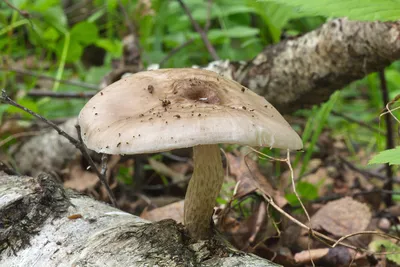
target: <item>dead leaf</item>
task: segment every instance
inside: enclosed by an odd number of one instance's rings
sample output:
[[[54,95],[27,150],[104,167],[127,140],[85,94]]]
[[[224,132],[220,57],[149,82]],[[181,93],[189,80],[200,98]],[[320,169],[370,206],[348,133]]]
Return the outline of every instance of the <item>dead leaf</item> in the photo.
[[[64,186],[68,188],[71,188],[77,191],[82,192],[83,192],[94,187],[99,181],[99,179],[95,173],[89,172],[85,170],[83,170],[79,162],[78,161],[74,161],[74,162],[70,164],[68,177],[69,179],[64,182]]]
[[[235,197],[238,198],[242,197],[258,189],[263,193],[267,195],[272,197],[279,206],[282,207],[287,204],[286,199],[282,196],[281,192],[273,188],[272,186],[259,170],[256,162],[249,158],[245,158],[242,156],[236,156],[230,153],[226,154],[229,166],[230,173],[235,176],[237,181],[240,181],[240,183]]]
[[[165,206],[148,211],[146,209],[141,213],[140,217],[142,218],[153,222],[162,220],[167,219],[172,219],[179,223],[183,223],[184,213],[184,200],[182,200]]]
[[[372,216],[369,207],[364,204],[354,200],[350,197],[345,197],[338,200],[332,201],[328,203],[314,214],[311,219],[311,224],[314,229],[322,229],[336,236],[344,236],[356,232],[362,231],[367,228]]]

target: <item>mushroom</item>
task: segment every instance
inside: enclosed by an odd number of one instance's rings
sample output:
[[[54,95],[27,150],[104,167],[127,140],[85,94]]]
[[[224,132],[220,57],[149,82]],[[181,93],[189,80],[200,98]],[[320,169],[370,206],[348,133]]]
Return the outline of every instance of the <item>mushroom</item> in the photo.
[[[274,107],[263,98],[234,81],[224,78],[216,73],[200,69],[159,69],[161,70],[146,71],[137,73],[111,84],[90,99],[80,113],[79,118],[83,140],[87,147],[99,153],[114,154],[131,154],[152,153],[181,148],[193,147],[194,171],[186,193],[184,208],[184,223],[191,237],[197,239],[208,239],[211,234],[210,222],[217,197],[223,183],[224,173],[218,144],[235,144],[264,147],[265,146],[286,149],[302,149],[302,140]]]

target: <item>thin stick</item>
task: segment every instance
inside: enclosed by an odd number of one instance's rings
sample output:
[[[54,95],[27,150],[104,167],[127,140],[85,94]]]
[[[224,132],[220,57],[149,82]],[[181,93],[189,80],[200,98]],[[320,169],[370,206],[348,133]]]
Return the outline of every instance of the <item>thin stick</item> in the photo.
[[[7,5],[12,9],[13,9],[19,13],[22,17],[29,19],[30,15],[26,10],[21,10],[16,7],[13,5],[7,0],[3,0],[6,4]],[[33,28],[32,22],[29,20],[30,23]]]
[[[331,111],[331,114],[336,115],[334,116],[340,117],[349,121],[357,124],[360,126],[370,130],[374,132],[376,132],[382,135],[386,135],[385,132],[384,132],[379,129],[373,127],[366,123],[362,121],[359,121],[345,114],[340,113],[335,111]]]
[[[386,181],[388,178],[387,176],[380,174],[376,172],[369,171],[364,169],[360,169],[358,168],[352,163],[343,158],[344,157],[339,156],[339,159],[352,170],[357,172],[365,176],[370,177],[375,177],[381,180],[382,180]],[[393,181],[397,183],[400,183],[400,178],[398,177],[392,177]],[[391,191],[390,189],[389,191]]]
[[[172,56],[173,56],[182,49],[187,46],[194,42],[194,40],[193,39],[189,39],[189,40],[185,42],[177,47],[176,47],[169,51],[169,53],[161,60],[159,64],[161,68]]]
[[[45,90],[36,90],[34,89],[29,91],[27,95],[31,97],[42,97],[61,98],[80,98],[78,99],[85,98],[90,98],[94,96],[97,92],[98,91],[70,92],[57,92]]]
[[[208,39],[208,38],[205,32],[194,19],[188,7],[184,4],[182,0],[177,0],[188,16],[190,21],[192,25],[195,29],[200,35],[207,49],[215,61],[220,59],[216,52],[214,48]]]
[[[83,142],[80,132],[80,126],[78,125],[75,127],[77,128],[79,141],[74,138],[68,134],[60,128],[54,123],[27,108],[20,105],[14,101],[7,95],[5,90],[3,88],[0,100],[8,104],[18,108],[26,112],[44,122],[50,126],[55,130],[62,136],[64,137],[72,144],[78,149],[79,149],[84,157],[89,163],[90,166],[97,175],[100,181],[105,187],[109,197],[113,205],[113,206],[117,207],[117,203],[113,193],[108,184],[104,176],[100,173],[92,159],[88,153],[86,147]]]
[[[29,71],[25,70],[10,68],[8,68],[0,67],[0,71],[14,72],[19,74],[33,76],[38,78],[45,79],[61,83],[66,84],[72,85],[84,88],[93,89],[98,91],[99,87],[95,85],[77,81],[65,80],[54,78],[54,77]]]
[[[393,128],[391,116],[387,116],[385,117],[386,123],[386,149],[391,149],[395,147],[393,133]],[[380,70],[382,71],[379,71],[379,76],[381,84],[382,98],[384,105],[390,101],[389,98],[389,94],[386,81],[385,74],[384,70]],[[384,184],[383,189],[391,191],[393,190],[393,172],[392,167],[388,164],[386,164],[386,174],[388,178],[387,182]],[[392,206],[393,202],[392,195],[389,194],[384,197],[384,201],[387,207],[388,206]]]

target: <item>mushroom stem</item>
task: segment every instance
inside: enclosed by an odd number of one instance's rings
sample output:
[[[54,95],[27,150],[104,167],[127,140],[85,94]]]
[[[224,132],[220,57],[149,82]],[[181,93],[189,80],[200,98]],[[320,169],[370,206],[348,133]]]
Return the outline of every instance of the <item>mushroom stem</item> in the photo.
[[[218,145],[200,145],[193,148],[194,170],[191,180],[190,180],[186,194],[184,208],[184,222],[190,236],[195,239],[208,239],[211,235],[211,219],[216,200],[222,186],[224,177],[224,172],[222,164],[220,150]]]

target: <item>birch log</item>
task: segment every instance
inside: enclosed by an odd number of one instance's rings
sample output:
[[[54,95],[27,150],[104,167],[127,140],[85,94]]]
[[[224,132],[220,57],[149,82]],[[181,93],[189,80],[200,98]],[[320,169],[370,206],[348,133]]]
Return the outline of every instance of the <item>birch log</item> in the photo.
[[[41,174],[36,178],[24,176],[9,176],[0,172],[0,267],[49,267],[56,266],[60,267],[125,266],[247,266],[278,266],[266,260],[253,255],[240,252],[208,242],[193,243],[186,235],[182,226],[171,220],[166,220],[156,223],[151,223],[133,215],[121,211],[69,190],[65,190],[47,174]]]

